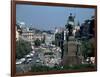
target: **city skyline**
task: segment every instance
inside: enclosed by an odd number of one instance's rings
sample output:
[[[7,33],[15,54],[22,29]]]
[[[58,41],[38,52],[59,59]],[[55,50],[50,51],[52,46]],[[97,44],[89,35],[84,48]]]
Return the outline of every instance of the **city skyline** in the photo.
[[[73,13],[71,14],[75,15],[76,19],[74,20],[77,22],[79,21],[80,23],[84,22],[84,20],[92,18],[90,17],[95,15],[94,12],[95,14],[95,9],[91,8],[82,8],[66,7],[59,7],[55,6],[57,7],[51,6],[42,6],[36,5],[38,6],[34,5],[29,5],[21,4],[17,4],[16,7],[16,20],[18,20],[26,23],[26,25],[30,26],[32,24],[34,28],[45,30],[54,30],[56,26],[57,27],[65,27],[66,22],[67,24],[67,19],[70,13]]]

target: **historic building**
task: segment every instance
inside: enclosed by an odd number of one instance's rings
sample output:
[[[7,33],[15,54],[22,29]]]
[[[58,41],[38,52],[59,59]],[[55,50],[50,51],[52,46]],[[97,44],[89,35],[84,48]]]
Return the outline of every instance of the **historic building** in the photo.
[[[16,25],[16,41],[18,41],[19,40],[22,33],[22,31],[19,25],[17,23]]]
[[[24,38],[28,41],[31,42],[33,39],[34,33],[31,31],[23,31],[22,36]]]

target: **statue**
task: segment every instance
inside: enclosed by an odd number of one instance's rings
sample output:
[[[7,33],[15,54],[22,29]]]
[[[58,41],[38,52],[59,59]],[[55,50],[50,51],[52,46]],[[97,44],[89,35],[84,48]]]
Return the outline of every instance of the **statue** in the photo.
[[[75,16],[74,15],[73,17],[71,12],[70,15],[68,19],[69,22],[74,22],[74,20]]]
[[[73,29],[74,25],[74,22],[75,16],[71,15],[73,14],[71,12],[70,15],[68,18],[67,24],[65,25],[69,32],[69,34],[67,35],[71,36],[72,34]]]

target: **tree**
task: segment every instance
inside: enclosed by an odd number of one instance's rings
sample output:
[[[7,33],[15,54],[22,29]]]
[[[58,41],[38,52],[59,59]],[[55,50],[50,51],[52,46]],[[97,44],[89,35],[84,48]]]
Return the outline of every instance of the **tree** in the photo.
[[[93,47],[91,42],[90,41],[86,42],[88,41],[83,41],[82,44],[82,53],[85,59],[88,57],[92,57],[93,51]]]
[[[41,42],[39,39],[36,39],[34,42],[35,46],[40,46]]]
[[[27,54],[32,50],[31,45],[29,42],[22,40],[18,40],[20,41],[16,41],[16,58],[19,59],[23,57]]]
[[[44,34],[42,41],[41,39],[41,43],[45,43],[45,36]]]

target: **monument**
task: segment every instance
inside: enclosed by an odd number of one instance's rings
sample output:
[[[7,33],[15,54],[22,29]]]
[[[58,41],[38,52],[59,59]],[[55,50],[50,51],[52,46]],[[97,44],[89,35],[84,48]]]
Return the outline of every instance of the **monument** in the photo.
[[[78,54],[79,51],[80,53],[80,47],[79,49],[80,45],[79,47],[78,44],[76,40],[75,39],[74,35],[72,33],[75,27],[75,16],[71,15],[73,14],[71,12],[70,15],[68,18],[67,24],[65,25],[66,29],[66,32],[68,29],[68,33],[66,33],[66,40],[64,40],[64,50],[62,62],[63,66],[68,65],[69,66],[78,65],[76,64],[81,64],[81,60],[82,61],[79,57],[80,56],[76,54]]]
[[[68,28],[69,34],[67,35],[72,36],[73,29],[75,26],[75,16],[71,15],[73,14],[71,12],[69,18],[68,16],[67,24],[65,26],[67,30]]]

